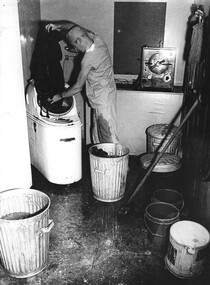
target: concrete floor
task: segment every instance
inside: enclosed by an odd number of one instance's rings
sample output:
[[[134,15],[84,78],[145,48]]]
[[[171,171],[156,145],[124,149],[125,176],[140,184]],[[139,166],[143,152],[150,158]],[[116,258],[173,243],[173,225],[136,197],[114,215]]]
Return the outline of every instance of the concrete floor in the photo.
[[[88,154],[85,148],[83,158],[83,178],[74,184],[62,186],[49,183],[37,170],[33,168],[33,188],[42,191],[51,198],[50,217],[55,223],[50,233],[49,264],[47,268],[33,277],[22,279],[10,277],[0,267],[0,285],[11,285],[15,284],[24,285],[58,284],[93,285],[169,285],[205,285],[210,284],[210,271],[209,252],[201,275],[192,279],[182,279],[175,276],[165,267],[164,259],[167,246],[167,240],[160,244],[155,242],[151,237],[144,223],[145,206],[149,203],[152,191],[159,188],[165,187],[182,191],[181,178],[182,172],[174,173],[174,175],[164,177],[152,174],[142,189],[146,191],[146,195],[142,192],[137,195],[130,211],[126,216],[118,216],[118,210],[138,182],[144,174],[140,165],[139,157],[129,157],[129,169],[125,197],[120,201],[112,203],[98,202],[93,196],[91,185]],[[185,200],[185,207],[179,219],[190,219],[190,211]]]

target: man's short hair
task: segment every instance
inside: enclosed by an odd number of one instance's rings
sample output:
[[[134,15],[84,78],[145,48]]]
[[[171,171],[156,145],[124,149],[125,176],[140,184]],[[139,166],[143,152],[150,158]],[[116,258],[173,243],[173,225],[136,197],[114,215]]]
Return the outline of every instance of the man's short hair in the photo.
[[[67,32],[66,36],[70,42],[70,43],[74,42],[76,34],[79,33],[77,34],[81,33],[85,33],[87,36],[87,30],[83,28],[78,25],[75,25],[71,27]]]

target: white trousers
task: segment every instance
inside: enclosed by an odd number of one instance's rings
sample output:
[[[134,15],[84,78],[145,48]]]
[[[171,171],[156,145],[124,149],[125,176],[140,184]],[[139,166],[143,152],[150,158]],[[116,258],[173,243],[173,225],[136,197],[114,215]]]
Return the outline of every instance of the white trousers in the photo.
[[[113,102],[113,104],[107,107],[103,108],[92,109],[93,114],[92,119],[92,139],[94,144],[99,143],[119,143],[119,141],[117,135],[116,111],[116,106]]]

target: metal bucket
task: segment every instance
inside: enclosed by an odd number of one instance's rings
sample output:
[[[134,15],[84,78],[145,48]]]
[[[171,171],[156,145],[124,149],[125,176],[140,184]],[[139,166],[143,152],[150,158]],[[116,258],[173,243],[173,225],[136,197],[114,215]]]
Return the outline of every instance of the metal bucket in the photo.
[[[206,254],[206,248],[210,240],[210,236],[208,231],[201,225],[195,222],[189,221],[179,221],[171,226],[170,231],[169,244],[167,254],[165,258],[165,263],[168,270],[176,276],[184,279],[189,278],[195,277],[201,274]]]
[[[149,238],[152,242],[154,247],[158,249],[165,250],[167,247],[168,238],[169,234],[169,230],[171,225],[176,222],[179,221],[179,211],[176,207],[171,204],[162,202],[156,202],[149,204],[146,208],[144,218],[145,224],[149,232]]]
[[[18,278],[25,278],[33,276],[42,271],[48,265],[49,238],[49,233],[54,224],[52,220],[49,220],[49,216],[50,198],[45,194],[37,190],[31,189],[12,189],[0,193],[0,253],[2,266],[8,275]]]
[[[100,201],[107,202],[114,202],[119,200],[123,198],[125,190],[128,168],[129,152],[128,148],[119,144],[109,143],[104,143],[95,145],[89,148],[90,163],[91,177],[92,187],[95,198]],[[101,151],[107,153],[107,157],[106,157],[96,153],[101,150]]]
[[[184,206],[184,202],[183,195],[179,192],[175,190],[169,189],[159,189],[154,192],[152,197],[151,200],[153,202],[163,202],[168,203],[173,205],[181,211],[182,210]]]

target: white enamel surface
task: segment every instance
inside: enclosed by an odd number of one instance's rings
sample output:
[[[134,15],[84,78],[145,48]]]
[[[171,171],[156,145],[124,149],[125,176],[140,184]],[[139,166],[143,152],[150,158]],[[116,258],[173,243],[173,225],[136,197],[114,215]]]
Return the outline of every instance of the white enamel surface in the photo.
[[[203,226],[195,222],[189,221],[180,221],[172,225],[170,230],[170,234],[175,241],[180,244],[183,245],[194,248],[200,247],[205,245],[209,242],[210,238],[209,233]]]

